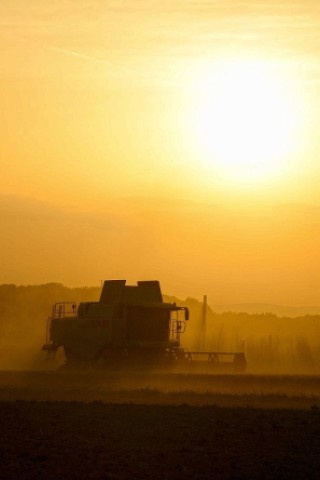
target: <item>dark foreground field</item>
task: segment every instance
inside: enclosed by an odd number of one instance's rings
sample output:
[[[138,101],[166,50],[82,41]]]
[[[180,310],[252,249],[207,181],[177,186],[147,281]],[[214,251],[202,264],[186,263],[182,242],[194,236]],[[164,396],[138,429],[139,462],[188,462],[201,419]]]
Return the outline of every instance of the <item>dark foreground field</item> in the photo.
[[[54,373],[22,373],[2,372],[0,376],[0,479],[140,479],[320,479],[320,434],[319,377],[241,377],[207,376],[199,377],[181,376],[169,377],[158,375],[149,379],[145,376],[118,377],[87,374],[58,375]]]

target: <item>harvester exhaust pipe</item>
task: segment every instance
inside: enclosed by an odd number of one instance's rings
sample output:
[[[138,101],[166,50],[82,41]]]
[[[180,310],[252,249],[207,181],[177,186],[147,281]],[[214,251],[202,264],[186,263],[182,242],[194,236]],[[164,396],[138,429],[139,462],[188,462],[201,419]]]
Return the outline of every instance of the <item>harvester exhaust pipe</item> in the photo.
[[[200,332],[199,345],[199,349],[202,350],[206,348],[206,340],[207,320],[207,295],[204,295],[203,298],[202,311],[201,315]]]

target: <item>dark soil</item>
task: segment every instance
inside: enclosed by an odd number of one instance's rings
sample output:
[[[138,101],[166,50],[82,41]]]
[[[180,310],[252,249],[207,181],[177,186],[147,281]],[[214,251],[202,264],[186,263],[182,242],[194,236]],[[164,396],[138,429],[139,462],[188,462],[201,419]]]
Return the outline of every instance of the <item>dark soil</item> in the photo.
[[[50,479],[134,479],[139,480],[238,479],[300,479],[320,479],[320,377],[295,377],[152,375],[132,375],[120,376],[92,373],[59,374],[52,372],[0,372],[0,480]]]
[[[320,411],[317,406],[307,410],[263,410],[244,408],[197,407],[184,405],[177,406],[137,405],[111,405],[100,402],[85,403],[77,402],[34,402],[17,401],[0,403],[0,423],[1,427],[0,448],[0,479],[7,479],[115,479],[256,479],[320,479]]]

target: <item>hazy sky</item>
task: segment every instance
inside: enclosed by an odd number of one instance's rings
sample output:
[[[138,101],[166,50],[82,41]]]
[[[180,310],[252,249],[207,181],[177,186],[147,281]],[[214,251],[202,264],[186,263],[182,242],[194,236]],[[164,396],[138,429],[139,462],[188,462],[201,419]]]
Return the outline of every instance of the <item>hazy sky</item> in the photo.
[[[137,1],[63,0],[56,2],[45,0],[0,0],[1,191],[0,200],[0,283],[30,283],[56,281],[71,285],[98,284],[102,278],[161,279],[165,292],[185,296],[198,296],[207,292],[210,303],[262,302],[296,304],[320,304],[320,190],[320,150],[318,128],[320,121],[320,3],[316,1]]]

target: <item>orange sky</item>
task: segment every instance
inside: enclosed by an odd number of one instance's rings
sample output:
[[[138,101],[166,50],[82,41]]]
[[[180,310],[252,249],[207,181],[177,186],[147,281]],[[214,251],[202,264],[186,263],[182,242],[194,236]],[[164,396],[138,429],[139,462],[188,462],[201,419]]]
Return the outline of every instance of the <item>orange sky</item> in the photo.
[[[160,279],[167,294],[198,297],[207,292],[210,303],[264,302],[288,304],[320,304],[320,253],[318,249],[320,228],[319,161],[320,62],[318,58],[320,35],[320,4],[316,1],[217,1],[85,1],[9,0],[0,2],[1,161],[0,236],[1,283],[39,283],[56,281],[71,285],[98,284],[102,278]],[[275,107],[266,120],[270,94],[267,83],[254,92],[250,82],[255,69],[260,69],[277,93]],[[258,106],[241,96],[239,70],[251,96],[257,98]],[[272,145],[270,152],[265,169],[255,163]],[[249,164],[234,163],[243,145],[243,159],[251,155]],[[232,72],[229,90],[223,90],[227,77],[225,71]],[[225,99],[220,112],[212,95]],[[250,148],[241,142],[245,136],[252,139]],[[217,87],[220,71],[222,87]],[[231,110],[239,104],[240,112]],[[232,98],[231,108],[226,99]]]

